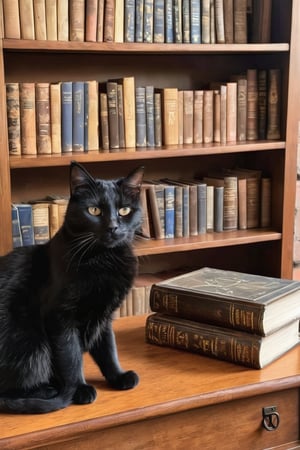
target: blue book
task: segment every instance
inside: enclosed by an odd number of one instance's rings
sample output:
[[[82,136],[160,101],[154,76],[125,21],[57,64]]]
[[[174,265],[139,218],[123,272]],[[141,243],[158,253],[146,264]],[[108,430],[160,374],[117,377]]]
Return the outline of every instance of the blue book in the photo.
[[[138,86],[136,89],[136,98],[135,102],[136,106],[136,147],[138,148],[142,147],[146,147],[147,143],[146,136],[146,96],[145,91],[146,93],[145,87]]]
[[[144,0],[144,22],[143,37],[143,41],[148,43],[152,43],[153,41],[153,16],[154,0]]]
[[[144,0],[136,0],[135,19],[135,42],[143,42],[143,26],[144,6]]]
[[[135,40],[135,19],[136,21],[135,12],[135,0],[125,0],[124,3],[124,38],[125,42],[134,42]]]
[[[163,0],[154,0],[154,9],[153,14],[154,18],[152,19],[154,20],[153,27],[153,42],[158,43],[164,43],[165,41],[165,13],[164,9],[165,5],[165,1]]]
[[[145,86],[146,108],[146,131],[147,143],[147,147],[154,147],[155,145],[154,119],[154,86]]]
[[[72,82],[72,148],[74,152],[84,152],[84,82],[78,81]]]
[[[200,0],[191,0],[190,5],[190,35],[191,43],[201,43],[201,19],[202,21],[201,14],[201,4]]]
[[[72,82],[61,82],[61,117],[62,151],[63,153],[72,152]]]
[[[205,234],[207,231],[207,184],[205,183],[200,183],[197,185],[198,205],[198,234]]]
[[[22,241],[22,237],[20,225],[18,208],[14,205],[12,205],[12,211],[11,209],[12,215],[12,232],[13,244],[13,248],[20,247],[23,245]]]
[[[168,43],[173,43],[174,41],[174,26],[173,5],[173,0],[166,0],[165,3],[165,42]]]
[[[171,185],[170,186],[166,185],[164,190],[165,194],[165,237],[168,238],[174,238],[175,236],[175,187]]]
[[[88,151],[88,132],[89,114],[88,115],[89,108],[89,87],[88,82],[84,82],[84,151]]]
[[[35,243],[34,234],[33,224],[32,207],[30,204],[15,204],[18,210],[19,216],[20,227],[22,236],[22,240],[23,246],[27,246],[32,245]]]

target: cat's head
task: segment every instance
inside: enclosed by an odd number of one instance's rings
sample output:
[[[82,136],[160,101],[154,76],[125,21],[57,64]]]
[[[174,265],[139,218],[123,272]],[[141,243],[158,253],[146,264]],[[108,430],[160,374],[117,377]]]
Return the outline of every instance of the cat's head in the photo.
[[[65,226],[69,233],[77,238],[85,239],[92,244],[112,248],[132,241],[135,233],[140,226],[142,217],[139,199],[143,175],[143,167],[138,168],[125,177],[113,180],[107,180],[95,178],[83,167],[76,162],[72,162],[70,168],[70,199],[65,221]]]

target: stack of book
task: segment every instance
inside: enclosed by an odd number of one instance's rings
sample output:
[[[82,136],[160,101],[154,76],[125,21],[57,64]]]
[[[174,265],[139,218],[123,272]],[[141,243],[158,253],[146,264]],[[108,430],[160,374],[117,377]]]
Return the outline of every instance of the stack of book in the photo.
[[[299,343],[300,293],[300,282],[205,267],[152,285],[150,295],[150,307],[155,313],[148,316],[146,320],[146,341],[152,344],[176,348],[250,367],[260,369],[281,356]]]

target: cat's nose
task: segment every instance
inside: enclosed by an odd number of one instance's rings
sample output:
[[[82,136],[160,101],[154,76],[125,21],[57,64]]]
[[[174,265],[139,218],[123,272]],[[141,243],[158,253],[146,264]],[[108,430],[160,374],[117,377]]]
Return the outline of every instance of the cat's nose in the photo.
[[[114,234],[117,230],[118,227],[116,226],[111,226],[113,227],[108,227],[108,231],[112,234]]]

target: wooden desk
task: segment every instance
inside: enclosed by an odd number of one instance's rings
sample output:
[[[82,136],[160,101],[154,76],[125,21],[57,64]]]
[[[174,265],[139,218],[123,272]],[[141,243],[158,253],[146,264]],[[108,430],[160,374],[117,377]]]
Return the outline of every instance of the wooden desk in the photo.
[[[131,391],[114,391],[108,388],[90,358],[85,359],[86,379],[97,387],[98,397],[94,404],[82,406],[71,406],[63,410],[46,415],[20,416],[1,414],[0,450],[6,449],[83,450],[128,450],[153,449],[230,450],[276,448],[281,449],[300,448],[299,415],[300,359],[300,346],[294,349],[268,367],[259,371],[171,349],[152,346],[144,342],[144,317],[122,318],[115,322],[120,359],[124,368],[136,370],[140,376],[140,384]],[[280,425],[276,431],[266,431],[262,426],[262,406],[277,406],[280,417]]]

